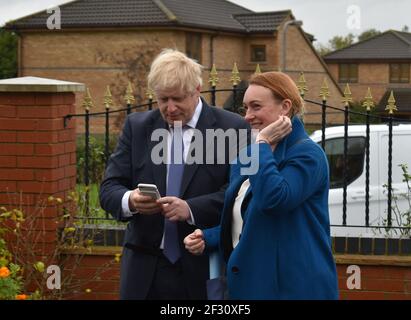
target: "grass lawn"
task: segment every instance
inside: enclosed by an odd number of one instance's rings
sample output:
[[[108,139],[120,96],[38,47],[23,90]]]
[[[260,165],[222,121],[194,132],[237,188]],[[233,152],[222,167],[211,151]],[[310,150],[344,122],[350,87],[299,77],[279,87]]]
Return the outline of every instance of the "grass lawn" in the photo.
[[[86,219],[86,186],[83,184],[76,184],[76,191],[78,195],[78,206],[79,210],[78,215],[79,218],[84,218],[85,223],[105,224],[112,225],[124,225],[124,223],[118,222],[112,218],[112,216],[108,214],[100,207],[99,198],[99,184],[93,184],[89,185],[89,212],[88,219]]]

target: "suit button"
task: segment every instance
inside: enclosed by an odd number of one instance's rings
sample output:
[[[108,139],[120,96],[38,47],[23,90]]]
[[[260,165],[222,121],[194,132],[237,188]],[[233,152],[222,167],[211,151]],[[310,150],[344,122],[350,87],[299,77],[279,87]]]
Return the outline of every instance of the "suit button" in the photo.
[[[234,274],[238,274],[239,272],[239,268],[235,266],[232,267],[232,271]]]

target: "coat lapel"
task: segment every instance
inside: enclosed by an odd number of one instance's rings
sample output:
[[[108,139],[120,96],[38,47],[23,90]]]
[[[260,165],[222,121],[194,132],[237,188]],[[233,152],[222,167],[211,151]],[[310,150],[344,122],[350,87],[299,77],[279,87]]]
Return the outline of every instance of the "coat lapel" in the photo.
[[[205,163],[206,157],[206,143],[205,139],[206,135],[206,129],[215,129],[215,124],[216,120],[210,108],[202,98],[203,105],[202,109],[197,125],[195,129],[199,130],[203,137],[203,148],[204,152],[203,157],[203,163]],[[185,165],[181,188],[181,197],[183,197],[185,192],[187,189],[195,173],[199,167],[199,163],[193,163],[195,164]]]

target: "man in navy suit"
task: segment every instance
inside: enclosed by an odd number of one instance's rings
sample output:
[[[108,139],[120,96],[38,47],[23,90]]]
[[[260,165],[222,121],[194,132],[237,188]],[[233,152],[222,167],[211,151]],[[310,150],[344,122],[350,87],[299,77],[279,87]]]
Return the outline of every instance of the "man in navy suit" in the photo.
[[[148,78],[148,86],[154,90],[158,103],[158,109],[151,111],[131,114],[127,118],[115,152],[110,157],[100,191],[100,201],[102,207],[120,221],[129,221],[126,229],[121,266],[120,299],[206,299],[206,281],[209,275],[208,264],[208,256],[195,256],[184,250],[183,239],[197,228],[203,229],[215,226],[219,221],[229,174],[229,157],[233,147],[239,148],[237,139],[224,142],[224,150],[209,149],[209,141],[199,144],[204,147],[202,161],[184,163],[177,189],[177,194],[170,192],[172,183],[179,181],[173,165],[152,160],[159,142],[151,136],[156,132],[167,132],[166,150],[161,156],[169,157],[177,129],[182,131],[182,156],[187,160],[196,133],[200,133],[205,139],[207,130],[248,130],[249,126],[240,116],[208,105],[199,95],[202,82],[200,65],[180,52],[168,49],[162,52],[153,62]],[[143,195],[137,187],[139,183],[156,184],[161,197],[158,201]],[[171,240],[167,226],[172,224],[176,235],[174,245],[175,258],[171,258],[165,251]],[[225,162],[217,161],[222,152],[225,156]],[[205,162],[206,156],[215,150],[210,164],[210,156]]]

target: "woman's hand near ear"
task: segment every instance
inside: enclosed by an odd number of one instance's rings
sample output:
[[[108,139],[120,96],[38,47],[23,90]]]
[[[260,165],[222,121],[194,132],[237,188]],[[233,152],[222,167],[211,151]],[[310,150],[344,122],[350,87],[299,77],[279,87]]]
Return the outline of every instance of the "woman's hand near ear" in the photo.
[[[278,143],[288,135],[292,130],[291,119],[286,116],[280,116],[278,120],[272,123],[260,131],[256,138],[256,142],[268,142],[271,146],[272,150],[274,150]]]

